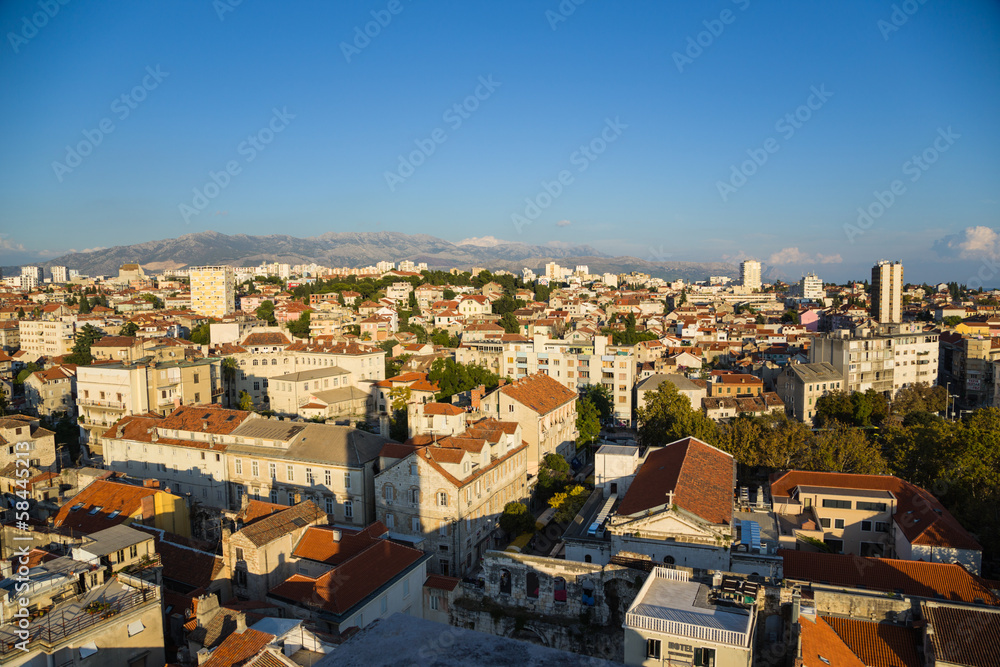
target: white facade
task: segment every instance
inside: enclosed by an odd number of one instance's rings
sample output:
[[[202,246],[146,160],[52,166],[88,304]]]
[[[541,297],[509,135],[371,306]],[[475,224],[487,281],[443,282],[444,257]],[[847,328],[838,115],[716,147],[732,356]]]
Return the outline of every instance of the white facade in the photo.
[[[882,260],[872,269],[872,290],[871,313],[873,318],[881,323],[898,323],[902,321],[902,307],[901,300],[903,280],[903,267],[901,263]]]
[[[746,290],[751,291],[760,290],[762,285],[761,280],[761,262],[754,260],[744,260],[741,264],[740,273],[741,271],[741,284]]]

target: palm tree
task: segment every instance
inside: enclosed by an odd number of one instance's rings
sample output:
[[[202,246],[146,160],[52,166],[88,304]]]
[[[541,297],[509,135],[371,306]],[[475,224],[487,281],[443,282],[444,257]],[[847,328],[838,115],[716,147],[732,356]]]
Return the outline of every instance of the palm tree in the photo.
[[[235,384],[237,371],[239,367],[237,361],[232,357],[227,357],[223,359],[221,366],[223,378],[226,387],[227,407],[232,408],[233,401],[232,394]]]

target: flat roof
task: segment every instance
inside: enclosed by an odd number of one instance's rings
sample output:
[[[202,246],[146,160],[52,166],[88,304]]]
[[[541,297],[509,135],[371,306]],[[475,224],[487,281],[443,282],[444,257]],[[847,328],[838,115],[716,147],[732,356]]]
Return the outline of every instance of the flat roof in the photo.
[[[703,584],[690,581],[677,581],[657,576],[655,570],[650,575],[651,581],[644,595],[633,603],[628,613],[713,629],[745,634],[750,630],[753,620],[749,612],[737,607],[713,605],[708,602],[709,588]]]
[[[635,456],[639,450],[638,446],[611,444],[604,444],[597,450],[596,455],[602,455]]]

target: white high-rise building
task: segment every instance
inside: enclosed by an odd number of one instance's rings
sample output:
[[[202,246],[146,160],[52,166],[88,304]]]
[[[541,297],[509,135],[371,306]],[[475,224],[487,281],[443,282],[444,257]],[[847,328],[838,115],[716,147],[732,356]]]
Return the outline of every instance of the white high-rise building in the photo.
[[[43,268],[35,266],[23,266],[21,269],[21,288],[25,290],[33,290],[43,283]]]
[[[191,300],[191,307],[196,313],[209,317],[222,317],[235,311],[235,275],[231,266],[206,266],[204,267],[193,267],[189,269]]]
[[[762,285],[761,280],[761,263],[756,260],[748,260],[741,262],[740,270],[741,276],[741,284],[747,291],[756,291],[760,290]]]
[[[52,282],[55,283],[64,283],[68,282],[68,276],[67,267],[63,266],[51,266]]]
[[[803,276],[799,283],[799,291],[803,299],[818,301],[825,297],[825,291],[823,281],[812,272]]]
[[[891,262],[886,260],[881,260],[872,268],[872,283],[871,312],[872,318],[881,323],[902,323],[902,305],[903,267],[900,261]]]

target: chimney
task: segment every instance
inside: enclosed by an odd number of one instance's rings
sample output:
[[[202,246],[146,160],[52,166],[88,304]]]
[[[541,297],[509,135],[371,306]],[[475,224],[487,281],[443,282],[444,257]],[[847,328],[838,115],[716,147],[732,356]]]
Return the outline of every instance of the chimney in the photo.
[[[159,480],[155,479],[145,479],[143,482],[143,486],[147,488],[159,488],[160,484]]]
[[[199,627],[207,627],[210,622],[217,616],[221,609],[218,599],[214,594],[207,594],[196,598],[196,622]]]
[[[236,624],[236,633],[242,633],[247,630],[246,617],[244,612],[238,612],[235,618]]]
[[[332,529],[332,537],[334,542],[339,543],[342,538],[342,531],[339,529]]]
[[[498,385],[499,387],[503,387],[506,383],[506,379],[505,378],[501,378],[500,380],[499,378]]]
[[[471,407],[474,412],[480,410],[481,404],[481,400],[485,392],[485,385],[480,385],[472,390],[471,389],[470,395]]]
[[[209,659],[211,655],[211,651],[206,648],[201,648],[197,653],[197,665],[203,665]]]

